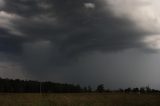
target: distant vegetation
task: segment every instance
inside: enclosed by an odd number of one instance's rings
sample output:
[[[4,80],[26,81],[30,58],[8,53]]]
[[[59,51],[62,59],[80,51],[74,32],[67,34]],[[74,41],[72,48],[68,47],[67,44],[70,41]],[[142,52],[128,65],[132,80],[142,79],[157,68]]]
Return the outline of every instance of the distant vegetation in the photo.
[[[160,93],[160,91],[159,90],[151,89],[148,85],[147,87],[135,88],[120,89],[116,90],[112,91],[114,90],[105,89],[103,84],[98,85],[95,91],[90,87],[92,86],[84,87],[79,86],[81,85],[67,84],[58,83],[48,82],[43,82],[27,80],[23,80],[15,79],[16,80],[10,79],[4,79],[0,78],[0,92],[12,93],[72,93],[93,92],[97,92],[101,93],[106,92],[114,92],[131,93]]]
[[[10,79],[4,79],[0,78],[0,92],[18,93],[40,93],[38,92],[45,93],[64,92],[80,92],[82,90],[80,86],[79,85],[67,84],[56,83],[50,82],[44,82],[34,81],[28,80],[24,80],[14,79],[16,80]]]

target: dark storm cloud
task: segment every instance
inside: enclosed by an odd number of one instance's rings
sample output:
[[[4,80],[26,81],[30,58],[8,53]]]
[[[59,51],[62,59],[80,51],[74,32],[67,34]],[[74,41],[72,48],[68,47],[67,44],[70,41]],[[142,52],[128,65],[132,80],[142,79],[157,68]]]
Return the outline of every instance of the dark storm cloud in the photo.
[[[8,31],[6,29],[2,29],[1,27],[0,31],[0,35],[6,37],[4,36],[8,35]]]
[[[42,70],[49,71],[55,69],[51,66],[57,67],[61,66],[69,62],[73,62],[72,59],[76,59],[82,56],[94,51],[111,52],[121,51],[126,49],[144,47],[140,40],[146,33],[134,26],[134,23],[126,18],[118,18],[114,16],[109,7],[107,9],[107,4],[104,3],[104,0],[5,0],[5,5],[0,9],[10,15],[19,17],[17,20],[16,18],[8,20],[14,26],[10,26],[13,30],[19,31],[21,35],[17,36],[11,32],[6,30],[0,30],[0,43],[0,51],[5,51],[9,52],[14,55],[21,52],[22,60],[24,59],[24,64],[28,69],[36,72],[38,71],[42,72]],[[95,6],[90,6],[86,7],[85,3],[95,4]],[[3,38],[4,35],[9,37]]]
[[[94,0],[81,0],[77,1],[73,0],[33,0],[6,0],[6,2],[3,10],[9,13],[17,14],[23,18],[19,20],[13,20],[16,29],[17,29],[27,36],[29,39],[34,40],[38,39],[51,40],[58,48],[62,52],[67,55],[73,56],[77,56],[81,53],[84,53],[88,51],[100,50],[101,51],[115,51],[130,48],[138,47],[139,43],[139,39],[144,33],[136,29],[133,25],[133,23],[126,19],[118,19],[112,15],[111,11],[105,9],[106,5],[104,5],[102,1]],[[95,3],[95,8],[91,9],[84,7],[84,3],[89,3],[87,2]],[[47,8],[42,8],[45,7]]]
[[[27,0],[29,1],[25,0],[15,0],[9,1],[11,0],[5,0],[5,6],[1,7],[2,9],[11,13],[15,13],[23,16],[31,16],[41,13],[41,11],[37,6],[39,2],[38,0]]]
[[[21,51],[20,50],[21,46],[21,42],[17,42],[17,39],[12,39],[8,38],[10,39],[6,38],[0,38],[0,51],[4,51],[3,52],[17,54],[18,52],[18,55]]]
[[[22,51],[22,43],[26,40],[22,38],[17,36],[12,36],[8,31],[4,29],[0,29],[0,52],[3,52],[8,54],[21,55]]]

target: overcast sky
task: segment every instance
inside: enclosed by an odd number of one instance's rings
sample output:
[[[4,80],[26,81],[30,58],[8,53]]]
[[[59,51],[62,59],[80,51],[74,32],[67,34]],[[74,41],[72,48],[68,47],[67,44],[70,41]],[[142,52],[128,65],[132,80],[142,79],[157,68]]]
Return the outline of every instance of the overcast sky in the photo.
[[[149,86],[153,88],[160,89],[160,21],[160,0],[0,0],[0,77],[5,78],[12,78],[29,79],[45,81],[48,80],[56,82],[63,82],[94,86],[103,83],[106,88],[119,88]]]

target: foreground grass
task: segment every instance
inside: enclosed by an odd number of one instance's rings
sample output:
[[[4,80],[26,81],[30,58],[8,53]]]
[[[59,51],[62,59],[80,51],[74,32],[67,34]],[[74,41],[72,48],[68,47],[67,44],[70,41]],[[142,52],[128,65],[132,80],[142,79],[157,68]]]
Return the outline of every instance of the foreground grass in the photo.
[[[129,94],[103,93],[78,93],[68,94],[70,93],[62,94],[7,94],[1,93],[0,96],[0,106],[160,106],[160,95],[144,94],[138,95],[140,94]]]

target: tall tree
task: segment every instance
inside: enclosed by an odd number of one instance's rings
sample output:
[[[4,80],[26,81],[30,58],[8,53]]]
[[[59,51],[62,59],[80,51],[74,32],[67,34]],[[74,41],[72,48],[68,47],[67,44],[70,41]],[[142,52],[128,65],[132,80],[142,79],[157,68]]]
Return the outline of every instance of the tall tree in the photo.
[[[104,92],[104,85],[102,84],[100,85],[98,85],[96,91],[99,92]]]

